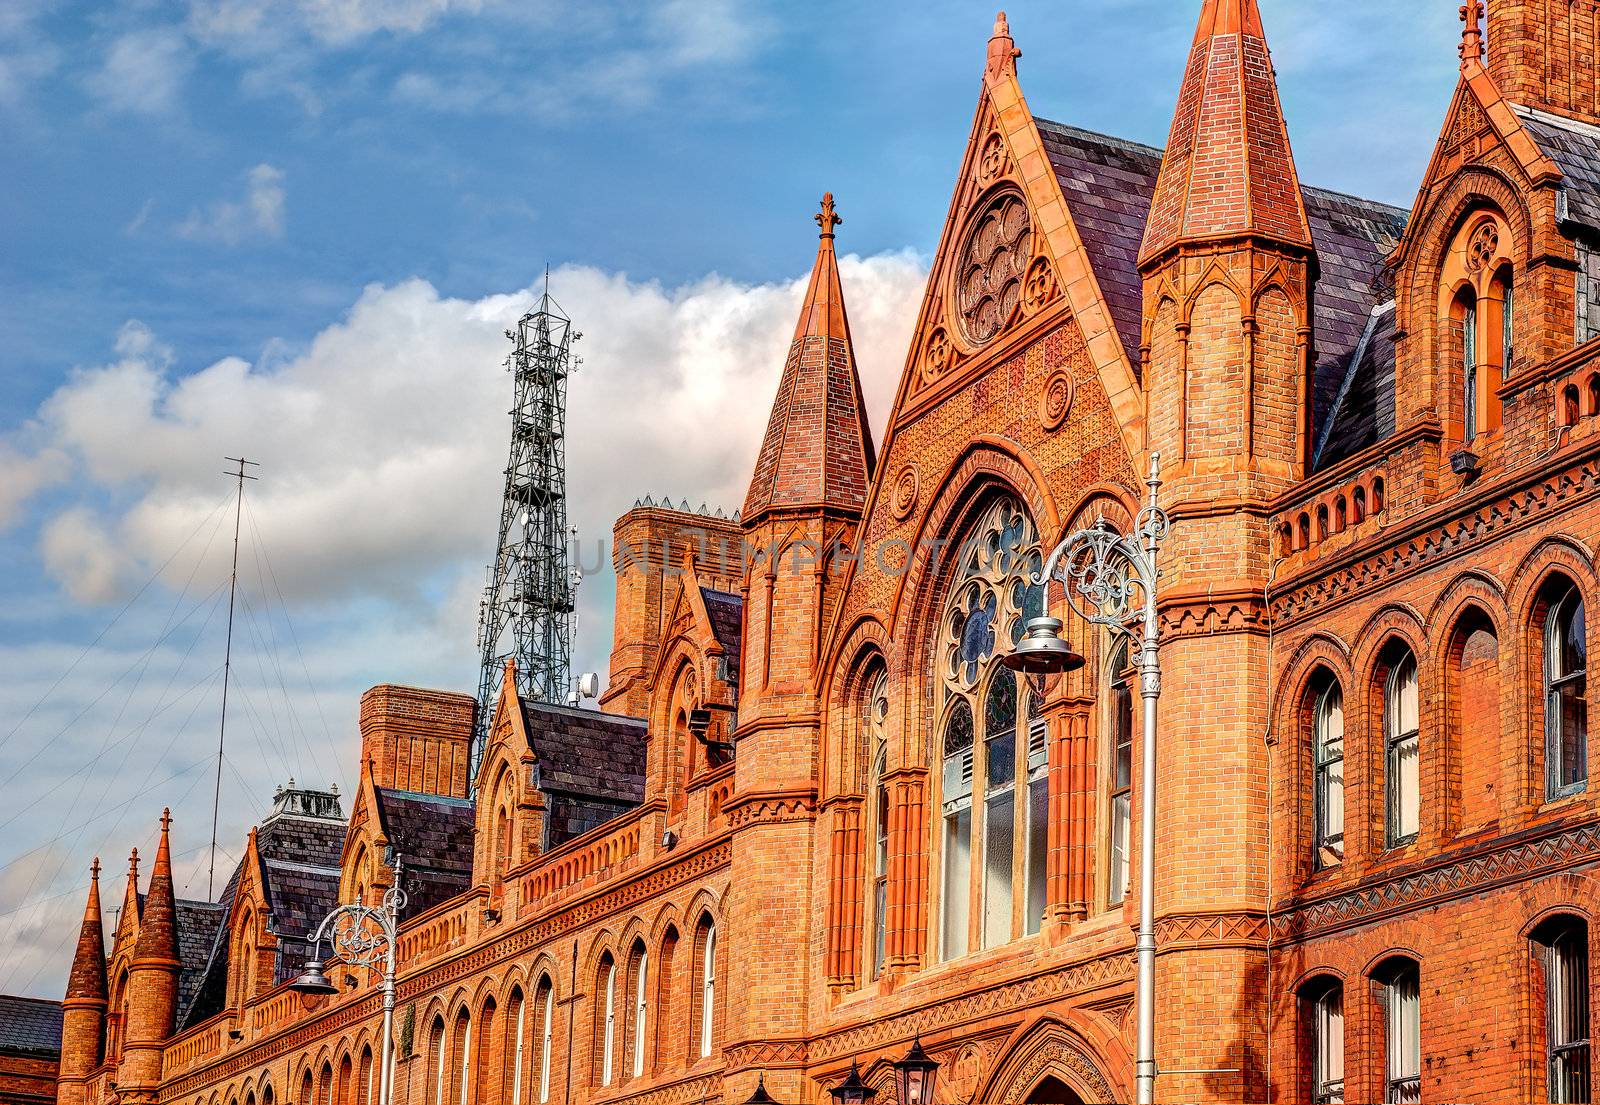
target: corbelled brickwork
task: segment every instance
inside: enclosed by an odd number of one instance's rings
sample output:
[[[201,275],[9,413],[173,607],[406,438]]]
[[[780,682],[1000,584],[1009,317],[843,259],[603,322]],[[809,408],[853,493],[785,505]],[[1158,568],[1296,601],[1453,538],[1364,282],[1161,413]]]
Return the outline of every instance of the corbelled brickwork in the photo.
[[[167,832],[142,902],[136,857],[108,958],[93,884],[67,999],[61,1101],[371,1105],[381,1076],[380,994],[370,973],[331,961],[329,997],[289,991],[314,915],[341,902],[377,903],[405,870],[393,1084],[399,1105],[745,1101],[760,1083],[776,1101],[817,1105],[853,1073],[891,1101],[892,1064],[917,1040],[939,1064],[939,1102],[1112,1102],[1132,1099],[1138,867],[1140,707],[1126,652],[1033,577],[1056,542],[1090,524],[1134,525],[1157,452],[1172,529],[1163,544],[1156,886],[1158,1099],[1205,1102],[1589,1100],[1600,829],[1590,772],[1587,609],[1600,592],[1600,129],[1593,128],[1595,2],[1494,0],[1466,5],[1459,84],[1411,212],[1300,184],[1256,0],[1204,0],[1166,152],[1036,118],[1021,91],[1016,41],[1001,14],[985,48],[980,97],[881,450],[866,424],[834,244],[840,217],[825,196],[814,270],[740,516],[643,499],[616,524],[617,611],[606,715],[521,703],[509,669],[476,779],[465,778],[471,698],[383,686],[362,698],[363,779],[343,827],[321,795],[288,832],[282,807],[254,834],[222,904],[172,902]],[[998,663],[1034,616],[1061,615],[1082,670],[1020,681]]]

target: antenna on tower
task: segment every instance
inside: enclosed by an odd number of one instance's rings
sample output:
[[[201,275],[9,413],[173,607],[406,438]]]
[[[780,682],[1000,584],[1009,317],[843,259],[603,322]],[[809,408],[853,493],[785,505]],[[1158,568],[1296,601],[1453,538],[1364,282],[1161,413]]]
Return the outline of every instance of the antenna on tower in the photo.
[[[480,609],[478,640],[482,662],[471,766],[474,783],[507,660],[514,660],[518,693],[523,699],[559,705],[567,702],[576,588],[568,570],[565,454],[567,379],[580,363],[570,348],[581,336],[549,294],[547,266],[544,291],[536,308],[505,333],[514,345],[506,364],[514,379],[511,441],[496,554]]]
[[[235,529],[234,534],[222,690],[218,748],[207,891],[207,901],[214,897],[214,882],[220,802],[220,790],[224,757],[228,695],[231,672],[231,652],[237,584],[237,571],[244,482],[259,478],[246,472],[246,467],[259,467],[258,463],[241,458],[223,458],[236,466],[235,470],[223,473],[237,480]]]

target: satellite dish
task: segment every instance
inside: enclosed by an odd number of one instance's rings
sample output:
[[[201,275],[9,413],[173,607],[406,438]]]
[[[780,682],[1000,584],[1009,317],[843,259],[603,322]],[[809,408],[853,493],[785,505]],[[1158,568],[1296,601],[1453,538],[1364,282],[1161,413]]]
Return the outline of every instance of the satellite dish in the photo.
[[[581,698],[592,699],[597,698],[600,690],[599,674],[595,672],[587,672],[580,675],[578,681],[578,692]]]

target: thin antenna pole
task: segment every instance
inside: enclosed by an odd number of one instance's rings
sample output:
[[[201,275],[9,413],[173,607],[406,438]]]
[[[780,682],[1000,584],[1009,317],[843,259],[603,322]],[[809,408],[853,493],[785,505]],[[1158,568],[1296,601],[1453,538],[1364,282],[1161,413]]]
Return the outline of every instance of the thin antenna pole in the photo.
[[[213,899],[221,785],[226,726],[226,717],[231,665],[231,650],[237,582],[237,569],[244,480],[257,478],[246,473],[246,466],[259,467],[258,463],[241,458],[224,458],[237,466],[237,470],[223,473],[237,479],[236,512],[225,650],[224,679],[222,689],[221,711],[209,862],[207,900]]]

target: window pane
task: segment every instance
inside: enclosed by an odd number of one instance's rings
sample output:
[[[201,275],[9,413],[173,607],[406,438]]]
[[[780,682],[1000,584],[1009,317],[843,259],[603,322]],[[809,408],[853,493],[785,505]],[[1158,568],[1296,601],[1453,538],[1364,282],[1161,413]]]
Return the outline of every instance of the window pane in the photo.
[[[1129,839],[1131,824],[1131,799],[1127,793],[1113,798],[1111,814],[1111,837],[1109,871],[1109,900],[1113,903],[1120,903],[1127,895],[1130,874],[1129,855]]]
[[[1006,942],[1011,938],[1012,904],[1013,841],[1016,830],[1014,792],[1008,791],[990,799],[986,804],[986,827],[984,861],[984,947],[992,947]]]
[[[1313,1009],[1313,1045],[1314,1105],[1342,1105],[1344,1098],[1344,1020],[1342,1006],[1342,989],[1335,986],[1315,1002]]]
[[[1396,790],[1394,810],[1395,814],[1394,839],[1403,840],[1414,836],[1418,833],[1420,809],[1419,776],[1419,740],[1413,736],[1401,742],[1394,748],[1395,782]]]
[[[1476,414],[1477,314],[1476,307],[1468,305],[1463,321],[1463,347],[1464,415],[1465,437],[1469,441],[1476,435]]]
[[[1587,706],[1585,695],[1585,679],[1576,677],[1559,688],[1559,767],[1558,786],[1563,788],[1575,786],[1586,779]]]
[[[1397,670],[1396,678],[1397,692],[1396,735],[1419,730],[1419,722],[1417,668],[1414,658],[1407,656]]]
[[[942,905],[943,925],[943,953],[946,960],[966,954],[970,892],[971,813],[969,808],[945,817],[944,864],[945,873]]]
[[[1415,967],[1410,967],[1396,974],[1386,988],[1386,1031],[1387,1101],[1399,1105],[1420,1101],[1421,1054],[1420,1049],[1420,994],[1419,977]]]
[[[1008,788],[1014,783],[1016,771],[1016,744],[1014,731],[1008,731],[992,737],[985,742],[987,788],[991,790],[998,788]]]
[[[1573,920],[1544,946],[1546,994],[1549,1097],[1552,1102],[1590,1102],[1588,949],[1586,927]]]
[[[1316,777],[1315,807],[1316,821],[1316,862],[1323,866],[1339,863],[1344,856],[1344,721],[1341,688],[1336,683],[1327,689],[1317,703],[1315,739]]]
[[[881,970],[885,959],[887,919],[887,880],[881,878],[876,881],[874,889],[874,930],[873,977],[877,977]]]
[[[1116,744],[1114,752],[1114,790],[1127,789],[1131,784],[1133,709],[1131,690],[1125,682],[1113,687],[1113,701]]]
[[[1024,931],[1028,934],[1040,932],[1046,904],[1046,889],[1048,834],[1048,791],[1047,780],[1041,777],[1031,781],[1028,787],[1027,898]]]

